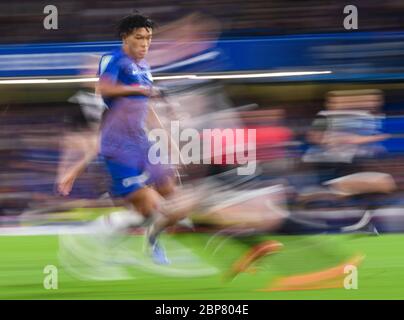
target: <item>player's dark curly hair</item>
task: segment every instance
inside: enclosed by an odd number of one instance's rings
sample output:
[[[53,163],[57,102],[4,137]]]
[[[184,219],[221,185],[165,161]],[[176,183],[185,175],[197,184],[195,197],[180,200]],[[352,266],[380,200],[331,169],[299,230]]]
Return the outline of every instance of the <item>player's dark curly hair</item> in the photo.
[[[155,22],[153,21],[148,17],[138,13],[134,13],[121,19],[119,23],[117,28],[118,34],[121,38],[131,33],[134,29],[141,28],[154,29],[156,26]]]

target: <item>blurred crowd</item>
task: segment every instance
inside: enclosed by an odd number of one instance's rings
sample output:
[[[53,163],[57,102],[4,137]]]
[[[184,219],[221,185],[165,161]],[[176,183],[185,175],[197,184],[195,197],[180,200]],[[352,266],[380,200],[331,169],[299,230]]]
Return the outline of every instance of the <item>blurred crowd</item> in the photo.
[[[223,100],[224,91],[220,91],[213,101],[213,92],[198,97],[209,104],[202,113],[210,127],[228,127],[231,119],[231,128],[247,128],[256,130],[256,153],[260,172],[259,179],[279,181],[293,187],[296,192],[305,192],[322,186],[321,182],[337,176],[334,171],[330,174],[330,162],[339,169],[342,162],[351,174],[358,170],[358,162],[365,163],[367,171],[388,173],[394,180],[393,196],[384,196],[378,200],[384,205],[399,204],[404,180],[401,162],[404,153],[401,133],[404,121],[403,95],[395,90],[386,95],[378,90],[334,91],[312,103],[311,108],[306,108],[307,102],[302,102],[300,107],[293,103],[269,104],[240,106],[240,101],[230,96],[227,107],[233,111],[221,117],[215,101]],[[77,181],[69,197],[60,196],[55,187],[67,137],[76,144],[87,139],[86,134],[92,130],[80,105],[76,103],[62,103],[12,104],[2,107],[0,121],[0,154],[2,165],[0,169],[0,206],[2,215],[12,215],[62,204],[73,199],[98,199],[108,191],[108,177],[100,159],[94,159]],[[183,176],[184,180],[222,172],[228,169],[225,164],[217,166],[189,166],[188,173]],[[182,103],[170,105],[179,116],[183,117],[189,102],[184,96],[175,100]],[[354,147],[353,135],[364,137],[382,135],[379,141],[370,141]],[[156,109],[163,115],[164,105]],[[195,96],[188,96],[194,103],[197,108]],[[248,96],[249,86],[245,86],[245,95]]]
[[[49,207],[62,202],[55,189],[55,181],[61,156],[63,138],[66,132],[77,132],[83,129],[83,120],[81,114],[74,105],[66,103],[45,103],[41,104],[11,104],[2,107],[0,122],[0,155],[2,165],[0,169],[0,214],[7,215],[18,215],[26,211]],[[94,173],[97,169],[92,166],[88,172],[83,175],[74,194],[80,194],[81,198],[90,198],[98,197],[105,190],[106,182],[99,173]],[[35,108],[35,113],[31,112]]]
[[[156,82],[164,91],[163,97],[154,105],[166,129],[172,120],[181,121],[181,129],[192,128],[200,132],[204,129],[255,129],[255,151],[259,169],[255,179],[268,185],[285,185],[289,209],[331,209],[341,205],[351,207],[377,202],[378,206],[402,205],[404,176],[401,163],[404,153],[404,96],[398,83],[383,85],[383,92],[375,82],[371,90],[360,90],[361,85],[348,85],[351,90],[333,90],[333,84],[315,83],[311,92],[300,98],[294,97],[296,84],[290,81],[281,92],[276,83],[259,84],[238,79],[236,83],[198,78]],[[12,4],[0,4],[0,43],[19,43],[117,40],[114,25],[118,19],[136,9],[152,17],[162,26],[156,32],[157,41],[148,58],[154,74],[182,72],[207,72],[209,64],[225,64],[225,54],[212,47],[218,38],[246,37],[302,33],[343,32],[344,1],[330,1],[326,5],[319,1],[205,1],[97,1],[55,1],[59,16],[59,30],[44,30],[42,22],[44,15],[42,2],[34,0]],[[0,103],[0,216],[62,211],[83,206],[113,206],[112,202],[104,201],[110,182],[101,158],[95,155],[78,178],[68,197],[61,196],[58,187],[59,179],[75,171],[75,161],[95,146],[102,109],[88,102],[94,98],[94,86],[62,85],[56,89],[64,98],[54,98],[55,87],[44,85],[37,91],[28,85],[21,91],[3,91],[5,97],[16,96],[27,88],[36,93],[35,100],[23,94],[25,103]],[[244,60],[271,60],[271,71],[285,66],[280,64],[284,58],[287,68],[295,71],[310,65],[312,59],[316,66],[321,66],[334,76],[362,76],[362,83],[371,79],[368,73],[373,72],[375,77],[391,72],[399,75],[403,43],[400,39],[386,44],[360,40],[353,43],[343,40],[307,44],[307,48],[299,47],[295,38],[294,45],[279,47],[272,42],[265,51],[255,51],[263,47],[261,42],[233,57],[237,70],[242,69]],[[404,6],[400,1],[388,0],[382,3],[374,1],[357,1],[360,31],[375,30],[401,30],[404,26],[402,15]],[[235,167],[234,163],[225,162],[218,165],[190,165],[181,171],[183,183],[223,173]],[[12,60],[6,53],[2,62],[6,67],[16,61],[17,71],[29,65],[32,72],[38,69],[38,60],[15,53]],[[95,76],[100,55],[88,55],[82,75]],[[82,92],[68,102],[66,98],[73,91]],[[58,71],[66,66],[63,61],[51,67]],[[45,61],[54,52],[52,47],[50,53],[41,53]],[[299,49],[306,54],[296,55],[293,48]],[[88,202],[72,203],[69,208],[69,202],[83,199]],[[232,198],[239,194],[230,188]],[[72,50],[65,46],[62,53]],[[235,147],[226,141],[226,147]],[[339,179],[351,175],[349,179]]]
[[[347,4],[355,4],[358,9],[360,31],[384,30],[399,30],[404,28],[404,3],[399,0],[387,0],[382,2],[371,0],[363,0],[350,3],[340,0],[335,0],[324,2],[319,0],[307,1],[254,0],[250,1],[229,0],[217,1],[210,0],[196,1],[179,1],[169,0],[161,1],[151,0],[145,1],[141,0],[131,1],[124,0],[114,1],[98,1],[58,0],[51,3],[58,8],[58,30],[45,30],[43,26],[43,20],[46,15],[42,12],[47,3],[37,0],[31,0],[12,3],[0,2],[0,42],[6,44],[18,43],[117,40],[117,36],[114,32],[114,25],[118,19],[127,14],[136,10],[149,15],[161,25],[177,20],[185,16],[190,12],[199,12],[218,19],[222,25],[224,32],[222,36],[226,38],[249,36],[259,36],[285,34],[295,34],[331,32],[343,32],[344,8]]]

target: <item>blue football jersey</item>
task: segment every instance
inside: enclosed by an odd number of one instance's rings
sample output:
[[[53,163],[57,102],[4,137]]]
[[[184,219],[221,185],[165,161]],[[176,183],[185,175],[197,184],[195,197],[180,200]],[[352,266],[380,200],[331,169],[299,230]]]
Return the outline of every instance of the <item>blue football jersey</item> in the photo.
[[[108,108],[103,118],[101,128],[101,154],[119,161],[121,163],[131,163],[139,167],[145,160],[149,144],[144,128],[148,110],[148,97],[140,95],[132,95],[134,96],[116,97],[102,97]],[[102,56],[99,65],[99,76],[101,80],[105,77],[113,83],[131,86],[151,86],[153,81],[148,64],[143,60],[136,62],[121,49]]]

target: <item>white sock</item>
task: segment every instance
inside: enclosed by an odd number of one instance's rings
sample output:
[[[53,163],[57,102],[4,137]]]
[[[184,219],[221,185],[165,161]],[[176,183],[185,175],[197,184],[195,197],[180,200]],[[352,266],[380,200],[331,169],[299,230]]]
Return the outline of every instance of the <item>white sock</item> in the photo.
[[[107,215],[104,215],[96,219],[96,226],[107,232],[118,232],[122,231],[131,226],[138,225],[142,224],[145,221],[144,217],[134,210],[123,210],[117,211],[111,213]]]

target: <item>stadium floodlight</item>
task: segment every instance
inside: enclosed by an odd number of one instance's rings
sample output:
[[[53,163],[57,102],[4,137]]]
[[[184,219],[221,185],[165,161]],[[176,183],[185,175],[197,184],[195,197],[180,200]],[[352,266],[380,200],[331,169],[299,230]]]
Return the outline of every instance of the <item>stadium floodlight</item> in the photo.
[[[303,76],[315,75],[328,74],[332,73],[332,71],[327,70],[325,71],[305,71],[283,72],[277,72],[255,73],[226,74],[191,75],[179,75],[173,76],[169,75],[165,76],[155,76],[154,79],[157,80],[183,79],[196,79],[207,80],[230,79],[238,79],[257,78],[280,77]]]
[[[14,79],[0,80],[0,84],[42,84],[63,83],[74,83],[93,82],[97,82],[99,78],[95,77],[91,77],[93,78],[71,78],[51,79],[43,78],[21,79]]]
[[[284,72],[251,73],[229,74],[203,74],[199,75],[195,74],[173,75],[155,76],[154,80],[174,80],[187,79],[191,80],[193,79],[208,80],[231,79],[251,79],[258,78],[281,77],[294,77],[316,75],[329,74],[333,71],[325,70],[327,71],[306,71]],[[43,84],[66,83],[76,83],[97,82],[99,77],[90,77],[88,78],[66,78],[50,79],[46,78],[16,79],[10,79],[0,80],[0,84]]]

